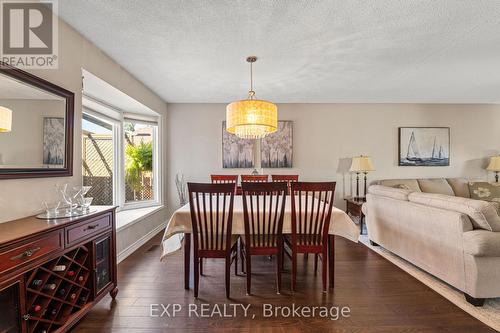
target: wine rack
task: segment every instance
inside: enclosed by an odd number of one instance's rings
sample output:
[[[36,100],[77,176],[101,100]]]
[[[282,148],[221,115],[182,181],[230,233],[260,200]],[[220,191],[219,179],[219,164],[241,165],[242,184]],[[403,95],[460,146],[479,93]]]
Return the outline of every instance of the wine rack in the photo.
[[[116,235],[115,207],[96,207],[95,212],[86,216],[58,220],[56,224],[30,217],[15,221],[0,224],[0,333],[66,333],[108,293],[115,299],[117,292]]]
[[[26,286],[27,296],[27,314],[25,315],[28,322],[28,332],[33,333],[51,332],[56,330],[65,324],[70,315],[82,309],[89,300],[91,289],[91,282],[89,278],[91,270],[91,260],[88,246],[81,246],[69,252],[40,266],[32,271],[27,273],[27,282]]]

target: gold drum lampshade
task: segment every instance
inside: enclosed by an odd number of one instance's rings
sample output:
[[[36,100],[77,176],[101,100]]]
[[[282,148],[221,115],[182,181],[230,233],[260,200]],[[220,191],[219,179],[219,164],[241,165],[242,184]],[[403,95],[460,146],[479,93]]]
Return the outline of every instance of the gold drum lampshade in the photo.
[[[500,170],[500,156],[494,156],[490,158],[490,162],[487,168],[488,171],[492,171],[499,172]]]
[[[353,157],[351,166],[350,171],[353,172],[366,172],[375,171],[371,157],[367,156],[355,156],[357,157]]]
[[[255,92],[253,89],[253,63],[257,61],[257,56],[249,56],[246,60],[250,65],[250,89],[248,92],[248,99],[233,102],[226,106],[226,128],[227,132],[234,134],[239,137],[245,139],[259,139],[263,138],[269,134],[277,131],[278,125],[278,110],[276,105],[271,102],[263,100],[255,99]]]
[[[241,138],[248,139],[260,139],[271,133],[277,131],[278,123],[278,113],[276,105],[268,101],[249,99],[234,102],[227,105],[226,112],[226,130],[230,133],[234,134]]]
[[[0,132],[10,132],[12,128],[12,111],[9,109],[5,107],[0,106]]]

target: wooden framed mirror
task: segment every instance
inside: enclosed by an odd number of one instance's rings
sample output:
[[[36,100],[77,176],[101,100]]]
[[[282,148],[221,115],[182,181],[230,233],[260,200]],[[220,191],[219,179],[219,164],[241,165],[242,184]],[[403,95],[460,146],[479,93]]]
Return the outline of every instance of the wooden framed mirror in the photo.
[[[29,73],[10,66],[0,61],[0,179],[38,178],[47,177],[60,177],[73,176],[73,133],[74,111],[74,93]]]

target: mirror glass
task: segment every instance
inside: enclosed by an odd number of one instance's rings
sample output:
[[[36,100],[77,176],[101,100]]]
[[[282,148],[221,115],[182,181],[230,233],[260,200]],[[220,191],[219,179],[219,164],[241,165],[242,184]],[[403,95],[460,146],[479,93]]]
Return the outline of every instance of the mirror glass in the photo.
[[[4,114],[3,123],[7,123],[7,130],[2,132],[0,125],[0,169],[31,169],[35,168],[44,169],[62,169],[65,165],[66,99],[0,73],[0,123]],[[11,116],[10,127],[8,117],[9,112]]]

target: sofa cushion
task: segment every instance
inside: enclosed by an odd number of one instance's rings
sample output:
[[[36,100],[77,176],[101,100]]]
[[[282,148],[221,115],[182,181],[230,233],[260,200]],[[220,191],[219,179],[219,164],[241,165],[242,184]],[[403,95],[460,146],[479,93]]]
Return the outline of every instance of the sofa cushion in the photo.
[[[467,179],[463,178],[448,178],[447,181],[452,188],[455,195],[456,196],[460,197],[469,198],[471,197],[469,189],[469,183]]]
[[[436,178],[434,179],[418,179],[418,183],[420,188],[422,192],[429,193],[441,194],[453,196],[455,195],[452,188],[446,180],[447,179],[441,178]]]
[[[375,195],[377,195],[391,198],[399,200],[408,201],[408,196],[412,191],[405,189],[397,188],[381,185],[371,185],[368,190],[368,193]]]
[[[464,247],[465,252],[473,256],[486,257],[500,256],[500,233],[483,230],[475,230],[463,233]]]
[[[492,231],[500,231],[500,217],[497,210],[498,206],[494,203],[489,202],[439,194],[421,193],[414,192],[408,195],[409,201],[421,204],[443,209],[451,210],[468,215],[475,229],[482,229]]]
[[[476,182],[469,182],[469,189],[472,199],[480,200],[489,201],[500,203],[500,183]]]
[[[386,186],[391,187],[408,190],[415,192],[421,192],[421,190],[418,183],[416,179],[390,179],[386,180],[380,180],[377,185],[382,185]]]

